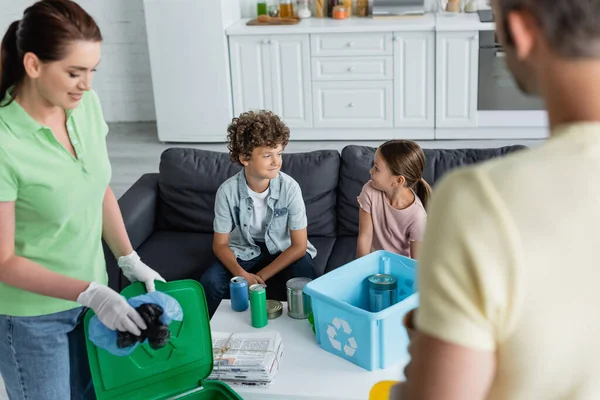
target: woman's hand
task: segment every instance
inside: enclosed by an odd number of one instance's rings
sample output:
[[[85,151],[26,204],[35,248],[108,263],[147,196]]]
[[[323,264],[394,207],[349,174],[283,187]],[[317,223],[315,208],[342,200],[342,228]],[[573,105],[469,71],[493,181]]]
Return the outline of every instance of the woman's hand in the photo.
[[[78,303],[93,310],[104,325],[110,329],[124,332],[127,331],[137,336],[141,336],[141,330],[146,330],[147,326],[142,318],[136,310],[119,294],[108,286],[102,285],[92,282],[85,291],[80,294],[77,299]]]
[[[148,293],[155,291],[155,280],[166,282],[162,276],[142,262],[137,252],[134,251],[127,256],[119,257],[118,262],[119,267],[122,269],[124,276],[132,282],[143,282],[145,285]]]

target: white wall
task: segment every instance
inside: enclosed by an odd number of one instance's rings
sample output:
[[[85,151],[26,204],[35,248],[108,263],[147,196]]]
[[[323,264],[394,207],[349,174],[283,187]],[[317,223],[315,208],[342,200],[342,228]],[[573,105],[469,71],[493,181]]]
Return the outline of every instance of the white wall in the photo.
[[[155,120],[155,113],[145,23],[142,0],[75,0],[95,18],[102,31],[104,38],[102,60],[95,77],[94,88],[98,93],[102,102],[106,121],[148,121]],[[2,36],[12,20],[20,19],[25,8],[32,4],[35,0],[0,0],[0,31]]]

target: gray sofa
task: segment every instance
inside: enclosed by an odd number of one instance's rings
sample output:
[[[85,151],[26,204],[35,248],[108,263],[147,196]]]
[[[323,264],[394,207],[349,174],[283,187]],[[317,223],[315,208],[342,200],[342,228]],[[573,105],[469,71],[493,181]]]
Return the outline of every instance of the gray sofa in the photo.
[[[241,166],[231,163],[228,154],[195,149],[173,148],[162,153],[159,173],[144,174],[119,200],[126,226],[134,247],[146,263],[156,270],[167,280],[188,279],[199,280],[202,274],[215,260],[212,250],[212,232],[213,210],[216,192],[221,183],[240,170]],[[342,152],[326,150],[303,153],[285,153],[282,170],[297,180],[302,189],[307,211],[309,240],[317,247],[316,272],[319,276],[352,260],[355,256],[359,211],[356,199],[363,185],[369,178],[369,170],[372,166],[375,148],[358,146],[346,146]],[[492,149],[433,150],[425,149],[426,163],[424,177],[432,186],[448,171],[459,166],[480,162],[522,149],[522,145]],[[129,283],[121,274],[113,257],[105,245],[105,254],[111,287],[119,291]]]

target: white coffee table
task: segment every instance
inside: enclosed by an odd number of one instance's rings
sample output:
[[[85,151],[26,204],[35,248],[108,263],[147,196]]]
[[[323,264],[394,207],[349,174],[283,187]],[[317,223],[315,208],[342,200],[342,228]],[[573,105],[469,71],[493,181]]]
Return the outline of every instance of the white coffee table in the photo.
[[[291,319],[287,314],[287,304],[283,302],[283,315],[276,319],[269,321],[268,325],[260,330],[278,331],[282,337],[284,345],[284,352],[281,365],[273,383],[267,387],[247,387],[237,386],[233,387],[244,400],[367,400],[370,391],[374,384],[383,380],[404,380],[403,369],[408,359],[390,368],[371,372],[339,357],[322,350],[316,342],[315,336],[308,321]],[[229,332],[233,333],[259,331],[252,327],[250,321],[250,309],[240,313],[232,310],[229,300],[223,300],[210,322],[212,331]]]

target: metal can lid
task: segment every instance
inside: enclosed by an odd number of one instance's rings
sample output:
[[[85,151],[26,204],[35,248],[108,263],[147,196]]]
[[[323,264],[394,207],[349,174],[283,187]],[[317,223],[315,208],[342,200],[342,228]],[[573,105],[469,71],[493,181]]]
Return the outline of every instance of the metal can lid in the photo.
[[[240,276],[234,276],[230,281],[231,283],[236,284],[242,284],[246,283],[246,279],[244,277]]]
[[[373,289],[383,291],[396,289],[398,284],[397,279],[395,276],[387,274],[375,274],[368,277],[369,287]]]
[[[254,284],[250,286],[249,289],[252,292],[261,292],[265,291],[265,286],[262,284]]]
[[[296,277],[298,278],[293,278],[287,281],[286,286],[288,289],[297,290],[302,290],[306,284],[312,280],[311,278],[301,277]]]
[[[268,300],[266,301],[267,311],[267,315],[268,319],[273,319],[277,318],[282,315],[282,312],[283,306],[281,302],[277,300]]]

